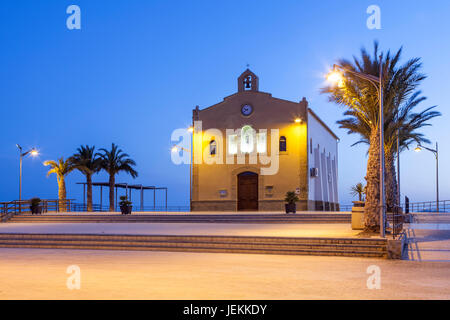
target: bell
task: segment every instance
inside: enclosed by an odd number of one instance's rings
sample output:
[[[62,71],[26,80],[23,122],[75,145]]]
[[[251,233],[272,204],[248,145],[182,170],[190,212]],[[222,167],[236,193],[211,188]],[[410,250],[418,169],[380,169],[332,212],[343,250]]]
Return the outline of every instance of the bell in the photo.
[[[250,88],[251,88],[250,84],[251,82],[250,77],[247,77],[244,82],[245,84],[245,88],[249,89]]]

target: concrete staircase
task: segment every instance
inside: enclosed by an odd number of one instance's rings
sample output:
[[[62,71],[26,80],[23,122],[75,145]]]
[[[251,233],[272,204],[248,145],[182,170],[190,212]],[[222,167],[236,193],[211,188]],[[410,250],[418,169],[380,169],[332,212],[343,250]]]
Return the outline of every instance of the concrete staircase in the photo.
[[[51,214],[35,215],[27,214],[15,215],[6,222],[11,223],[315,223],[351,223],[351,214],[339,213],[325,213],[315,214],[311,213],[286,214],[192,214],[137,214],[133,215],[107,214],[87,214],[66,213],[62,214]]]
[[[79,234],[5,234],[0,234],[0,247],[7,248],[42,248],[73,249],[106,250],[132,250],[155,251],[196,252],[231,253],[275,254],[282,255],[308,255],[331,256],[387,258],[387,239],[362,239],[340,238],[301,238],[279,237],[231,236],[205,236],[157,235],[111,235]]]

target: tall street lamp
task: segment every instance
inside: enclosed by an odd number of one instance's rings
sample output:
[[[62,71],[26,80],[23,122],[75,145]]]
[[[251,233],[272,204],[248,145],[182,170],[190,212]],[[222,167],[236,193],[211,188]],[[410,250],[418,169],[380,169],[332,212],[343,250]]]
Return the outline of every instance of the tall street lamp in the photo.
[[[423,149],[427,150],[431,152],[435,155],[436,161],[436,204],[437,212],[439,212],[439,171],[438,160],[439,156],[438,151],[438,144],[436,141],[436,149],[432,149],[427,147],[425,147],[419,144],[415,149],[416,152],[420,152]]]
[[[22,166],[23,158],[29,154],[32,156],[36,156],[39,154],[36,148],[31,149],[24,153],[22,147],[18,144],[16,144],[17,148],[19,149],[20,159],[20,166],[19,185],[19,203],[22,199],[21,200],[22,188]]]
[[[384,176],[385,168],[384,145],[384,127],[383,86],[383,71],[382,56],[379,56],[379,77],[351,70],[345,67],[335,64],[333,67],[333,72],[328,75],[328,80],[332,82],[340,84],[343,80],[343,76],[342,72],[351,74],[357,77],[365,80],[371,83],[377,90],[379,101],[379,121],[380,143],[380,206],[379,210],[380,220],[380,236],[385,238],[385,195]]]

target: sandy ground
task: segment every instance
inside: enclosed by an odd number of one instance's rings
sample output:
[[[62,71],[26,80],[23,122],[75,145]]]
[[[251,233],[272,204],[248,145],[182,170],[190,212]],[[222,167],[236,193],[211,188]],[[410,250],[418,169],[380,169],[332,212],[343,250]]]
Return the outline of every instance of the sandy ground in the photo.
[[[73,233],[96,234],[152,234],[175,235],[229,235],[252,236],[274,236],[297,237],[355,237],[360,231],[356,230],[352,230],[350,224],[244,224],[240,223],[236,224],[222,223],[69,223],[71,224],[63,223],[36,224],[30,223],[4,223],[0,225],[0,233]]]
[[[102,251],[39,249],[0,249],[0,299],[450,299],[450,263],[442,262],[424,262],[336,257],[196,253]],[[68,290],[66,283],[69,276],[66,272],[69,265],[78,265],[81,271],[81,288],[77,290]],[[381,289],[367,289],[367,268],[372,265],[378,266],[381,271]]]

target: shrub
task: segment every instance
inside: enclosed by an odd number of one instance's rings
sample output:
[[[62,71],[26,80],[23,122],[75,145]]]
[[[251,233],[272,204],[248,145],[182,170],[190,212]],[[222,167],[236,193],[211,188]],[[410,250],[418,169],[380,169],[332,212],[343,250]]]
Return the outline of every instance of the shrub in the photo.
[[[33,198],[30,200],[31,204],[31,206],[39,206],[39,205],[41,201],[41,199],[37,197]]]
[[[299,199],[297,195],[296,195],[294,191],[289,191],[286,193],[285,200],[286,202],[290,204],[295,204]]]
[[[120,196],[120,199],[119,206],[129,206],[133,203],[127,199],[127,196]]]

